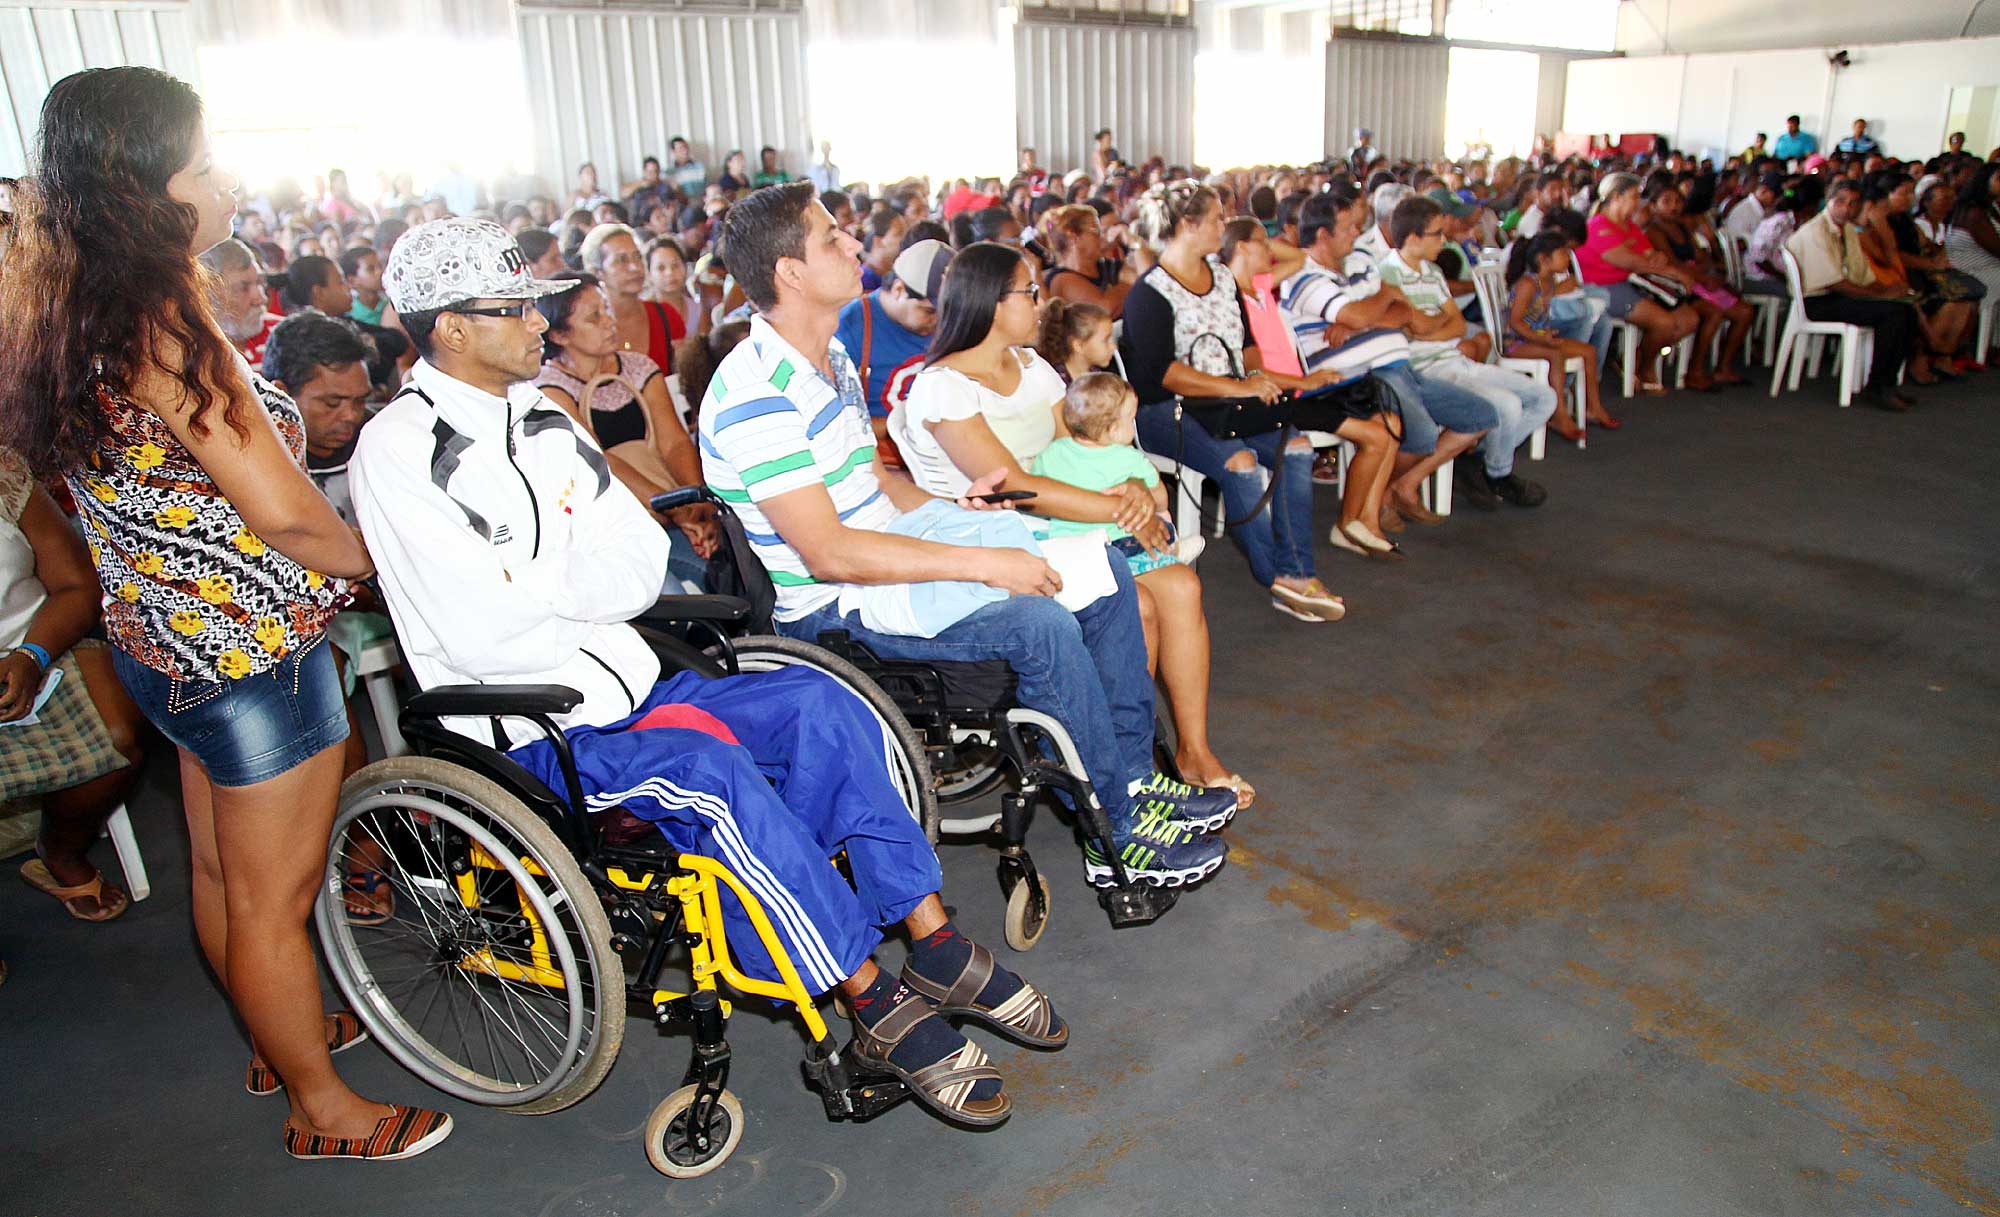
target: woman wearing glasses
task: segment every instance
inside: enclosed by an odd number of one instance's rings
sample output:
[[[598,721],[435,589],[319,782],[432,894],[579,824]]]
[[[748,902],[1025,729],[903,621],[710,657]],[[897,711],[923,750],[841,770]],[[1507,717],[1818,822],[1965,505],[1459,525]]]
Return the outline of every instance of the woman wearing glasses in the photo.
[[[934,494],[957,499],[976,481],[1003,470],[1001,489],[1035,493],[1024,509],[1057,520],[1117,525],[1151,551],[1164,551],[1172,541],[1149,488],[1130,481],[1110,491],[1091,490],[1024,472],[1064,431],[1061,417],[1065,386],[1060,374],[1031,347],[1039,331],[1040,290],[1021,251],[994,243],[975,243],[956,255],[942,285],[938,321],[924,369],[915,377],[905,402],[890,415],[890,426],[913,480]],[[1187,781],[1199,787],[1231,787],[1243,807],[1255,796],[1252,787],[1214,756],[1207,731],[1210,649],[1199,578],[1191,568],[1175,562],[1136,576],[1149,658],[1158,671],[1175,715],[1178,769]]]
[[[80,71],[55,85],[43,105],[35,189],[28,193],[0,284],[0,434],[42,474],[68,478],[107,600],[103,618],[118,676],[148,719],[177,746],[193,859],[193,915],[202,949],[249,1031],[256,1051],[246,1084],[254,1094],[286,1093],[285,1149],[295,1157],[407,1157],[439,1143],[452,1127],[445,1114],[368,1102],[336,1075],[329,1055],[361,1038],[353,1014],[324,1015],[306,922],[322,874],[341,775],[347,717],[324,629],[348,598],[343,581],[372,574],[369,553],[303,471],[304,431],[298,407],[250,369],[215,325],[196,255],[229,238],[237,182],[212,162],[199,97],[184,82],[149,68]]]

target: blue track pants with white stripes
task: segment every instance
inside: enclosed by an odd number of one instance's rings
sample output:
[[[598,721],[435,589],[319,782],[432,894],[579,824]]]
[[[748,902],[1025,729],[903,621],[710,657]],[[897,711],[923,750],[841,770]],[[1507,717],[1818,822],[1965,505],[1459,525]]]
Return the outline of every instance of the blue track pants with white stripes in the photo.
[[[623,804],[631,813],[655,823],[675,849],[716,859],[726,865],[760,901],[808,988],[824,993],[858,970],[882,937],[878,928],[898,922],[942,883],[936,854],[890,780],[886,733],[862,701],[838,681],[810,669],[791,668],[714,680],[681,672],[659,682],[633,715],[605,727],[576,728],[566,732],[591,810]],[[729,942],[744,972],[774,981],[779,975],[734,895],[725,886],[722,897]],[[538,740],[508,753],[554,790],[564,789],[553,746]],[[855,883],[851,887],[829,859],[844,848]]]

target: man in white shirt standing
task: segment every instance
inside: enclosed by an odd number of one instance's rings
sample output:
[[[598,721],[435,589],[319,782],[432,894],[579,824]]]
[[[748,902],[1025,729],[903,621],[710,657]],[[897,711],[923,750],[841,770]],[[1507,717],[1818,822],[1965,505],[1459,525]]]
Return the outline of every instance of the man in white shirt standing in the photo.
[[[350,466],[354,503],[412,671],[423,686],[493,683],[563,685],[579,699],[552,717],[567,739],[590,811],[616,806],[655,824],[676,850],[719,859],[758,897],[808,989],[846,993],[855,1015],[855,1056],[906,1081],[918,1099],[960,1124],[991,1125],[1006,1119],[1011,1105],[984,1053],[938,1015],[956,1013],[980,1019],[1026,1044],[1060,1048],[1068,1030],[1044,997],[955,930],[942,908],[937,858],[890,780],[880,725],[854,692],[809,667],[712,680],[688,671],[665,676],[650,646],[627,622],[653,606],[665,572],[665,533],[609,470],[599,447],[535,387],[547,323],[533,302],[576,284],[532,279],[515,240],[489,221],[447,220],[419,226],[396,244],[384,285],[420,355],[409,385],[364,429]],[[447,719],[474,739],[486,738],[554,789],[564,786],[554,747],[524,720]],[[775,981],[780,975],[739,900],[725,889],[722,900],[733,951],[747,975]],[[883,926],[903,922],[914,944],[900,981],[871,962]],[[852,887],[827,860],[845,850],[854,879]]]

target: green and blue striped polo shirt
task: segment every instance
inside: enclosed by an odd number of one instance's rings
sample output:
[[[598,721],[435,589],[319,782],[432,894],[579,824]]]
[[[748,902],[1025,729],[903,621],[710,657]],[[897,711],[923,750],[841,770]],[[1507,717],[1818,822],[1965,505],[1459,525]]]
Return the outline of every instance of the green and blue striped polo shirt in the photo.
[[[759,508],[759,503],[817,482],[823,483],[841,520],[851,527],[882,532],[899,514],[878,483],[873,467],[876,445],[858,375],[837,339],[830,344],[827,358],[835,377],[832,382],[760,317],[752,317],[750,332],[719,365],[701,404],[698,431],[704,478],[710,488],[733,507],[755,552],[768,570],[776,589],[776,617],[793,620],[838,598],[842,585],[817,581]]]

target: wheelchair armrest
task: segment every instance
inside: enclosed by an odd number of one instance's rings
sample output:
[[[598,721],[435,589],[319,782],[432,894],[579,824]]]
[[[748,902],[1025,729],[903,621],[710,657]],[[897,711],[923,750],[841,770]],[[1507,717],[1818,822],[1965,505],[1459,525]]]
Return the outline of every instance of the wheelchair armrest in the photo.
[[[435,687],[418,693],[404,705],[405,714],[423,717],[466,716],[490,717],[532,714],[562,714],[573,710],[583,699],[582,693],[566,686],[551,684],[467,684]]]
[[[729,624],[741,624],[747,621],[751,608],[748,602],[738,597],[719,595],[678,595],[662,597],[632,620],[633,624],[649,625],[658,628],[684,622],[713,622]]]

